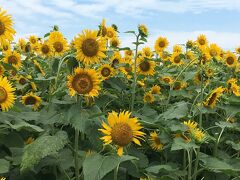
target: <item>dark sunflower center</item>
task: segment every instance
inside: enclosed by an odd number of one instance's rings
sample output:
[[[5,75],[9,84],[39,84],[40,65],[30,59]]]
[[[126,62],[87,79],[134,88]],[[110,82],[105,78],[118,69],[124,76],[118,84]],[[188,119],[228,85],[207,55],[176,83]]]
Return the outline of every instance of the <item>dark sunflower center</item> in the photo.
[[[174,57],[174,61],[176,64],[180,63],[181,59],[179,56],[175,56],[177,57]]]
[[[107,36],[110,38],[112,38],[114,35],[112,31],[107,31]]]
[[[3,22],[0,21],[0,35],[4,34],[5,30],[5,26]]]
[[[158,43],[159,47],[164,48],[165,46],[165,42],[163,41],[161,41]]]
[[[153,138],[156,145],[160,145],[161,143],[159,138],[157,137],[155,137]]]
[[[227,57],[227,64],[232,65],[234,62],[234,58],[232,57]]]
[[[107,30],[105,26],[103,26],[102,29],[102,34],[103,38],[107,33]]]
[[[112,67],[115,67],[119,64],[119,60],[115,58],[112,62]]]
[[[5,88],[1,87],[0,88],[0,103],[2,103],[6,101],[8,96],[7,92],[6,92]]]
[[[174,90],[180,90],[181,88],[181,83],[180,82],[176,82],[174,86]]]
[[[205,45],[206,41],[203,39],[199,39],[199,44],[201,45]]]
[[[133,137],[132,129],[131,128],[128,124],[124,123],[118,123],[114,125],[111,132],[112,139],[115,144],[121,146],[125,146],[127,145],[132,141]]]
[[[73,79],[72,85],[73,89],[79,93],[80,94],[86,94],[90,92],[93,88],[93,82],[90,76],[86,74],[77,74]]]
[[[101,72],[102,76],[107,77],[110,75],[111,71],[109,68],[105,67],[101,70]]]
[[[132,73],[132,67],[130,66],[125,66],[124,68],[126,72],[130,73],[131,71]]]
[[[32,44],[35,44],[37,42],[35,38],[34,38],[30,40]]]
[[[19,81],[20,84],[22,85],[26,84],[26,79],[24,78],[20,78]]]
[[[170,81],[170,79],[169,78],[165,78],[162,80],[166,83],[169,83]]]
[[[16,56],[14,55],[12,55],[8,57],[8,63],[13,64],[17,64],[18,60]]]
[[[214,103],[216,99],[217,95],[217,93],[213,93],[208,102],[208,105],[210,105]]]
[[[139,64],[141,65],[139,65],[141,70],[145,72],[149,71],[150,69],[150,63],[146,61],[144,61]]]
[[[115,47],[119,46],[118,45],[118,42],[115,40],[112,41],[112,46]]]
[[[3,50],[6,51],[10,48],[9,47],[8,45],[3,45]]]
[[[58,52],[62,52],[63,48],[63,44],[61,42],[57,41],[58,42],[54,42],[53,46],[57,53]]]
[[[50,50],[48,46],[48,44],[47,46],[46,44],[42,46],[41,49],[42,53],[44,54],[48,54]]]
[[[82,48],[83,54],[89,57],[92,57],[97,55],[99,49],[99,45],[97,41],[94,39],[89,38],[89,39],[84,40],[82,44]]]
[[[129,57],[130,56],[132,55],[132,51],[131,50],[127,50],[126,53]]]
[[[25,103],[27,105],[32,105],[36,104],[37,101],[35,97],[31,96],[30,96],[26,98]]]
[[[28,43],[25,47],[25,52],[30,52],[31,51],[31,47]]]
[[[217,56],[217,54],[216,50],[212,49],[210,51],[210,55],[213,56]]]

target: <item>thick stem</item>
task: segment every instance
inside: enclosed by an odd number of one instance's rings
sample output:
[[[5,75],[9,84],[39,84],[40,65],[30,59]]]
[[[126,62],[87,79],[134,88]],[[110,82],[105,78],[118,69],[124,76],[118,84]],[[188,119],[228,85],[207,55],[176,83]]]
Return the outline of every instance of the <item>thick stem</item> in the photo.
[[[192,149],[188,150],[187,149],[188,159],[188,180],[192,180],[191,174],[192,172]]]

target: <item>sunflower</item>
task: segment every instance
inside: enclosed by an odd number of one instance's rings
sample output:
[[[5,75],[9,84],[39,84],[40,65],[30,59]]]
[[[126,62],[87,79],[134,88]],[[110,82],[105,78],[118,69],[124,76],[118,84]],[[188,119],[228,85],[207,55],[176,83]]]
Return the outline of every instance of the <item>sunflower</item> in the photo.
[[[4,62],[11,65],[18,70],[18,68],[19,70],[22,64],[21,60],[21,56],[18,52],[14,51],[9,51],[5,52],[5,55]]]
[[[16,80],[17,80],[19,84],[24,85],[26,84],[28,80],[26,80],[28,79],[21,75],[17,77],[16,76]]]
[[[160,90],[161,90],[160,86],[156,85],[154,85],[153,87],[152,85],[151,92],[153,94],[160,94]]]
[[[44,57],[50,57],[52,54],[54,50],[53,46],[47,41],[46,41],[39,43],[38,52],[38,53]]]
[[[204,104],[206,107],[214,108],[216,105],[216,103],[221,96],[225,90],[225,87],[224,89],[221,85],[220,87],[216,88],[213,90],[205,101]]]
[[[108,118],[108,124],[104,122],[102,122],[102,129],[98,129],[105,135],[99,139],[103,140],[105,146],[106,145],[112,143],[117,146],[117,154],[122,157],[123,152],[123,148],[133,142],[138,145],[141,146],[139,139],[143,139],[145,135],[146,134],[140,130],[143,128],[136,117],[130,117],[131,113],[127,111],[120,112],[119,114],[113,111],[114,112],[109,113]]]
[[[235,49],[236,53],[240,54],[240,46],[236,48]]]
[[[31,88],[33,91],[37,91],[37,85],[33,82],[30,83]]]
[[[173,52],[180,53],[184,52],[183,51],[182,47],[179,45],[174,45],[173,48]]]
[[[36,95],[32,92],[28,93],[26,95],[22,96],[21,100],[22,104],[26,105],[27,107],[28,105],[32,106],[33,110],[37,110],[40,105],[41,105],[41,101],[42,101],[40,97]]]
[[[125,50],[124,52],[124,56],[127,57],[131,57],[132,58],[134,54],[132,50],[128,49],[130,50]]]
[[[210,54],[208,53],[210,52],[205,49],[202,49],[201,52],[201,58],[200,56],[201,60],[200,58],[201,62],[200,60],[201,64],[203,64],[204,65],[210,62],[211,60],[212,59]]]
[[[134,67],[133,68],[133,63],[126,63],[124,66],[119,68],[122,73],[128,78],[126,79],[130,79],[132,76],[133,71]]]
[[[197,37],[197,41],[196,42],[199,47],[202,47],[207,46],[208,42],[208,41],[205,35],[202,34]]]
[[[67,87],[68,85],[69,92],[71,96],[73,96],[77,93],[83,95],[93,97],[98,96],[100,88],[100,84],[99,75],[94,69],[83,69],[78,67],[74,70],[74,74],[68,76]]]
[[[186,47],[190,49],[193,48],[194,44],[195,43],[191,40],[188,40],[186,43]]]
[[[174,138],[179,138],[183,139],[185,143],[189,143],[191,140],[192,139],[183,133],[182,134],[178,133],[176,134],[174,134]]]
[[[144,47],[142,50],[142,56],[146,58],[151,59],[153,55],[153,54],[150,47]]]
[[[171,76],[164,76],[160,78],[162,82],[163,81],[165,83],[169,84],[170,86],[173,82],[173,80]]]
[[[143,24],[140,24],[138,27],[139,34],[144,37],[147,37],[148,35],[148,31],[147,27]]]
[[[0,9],[0,46],[2,46],[9,42],[11,42],[13,39],[13,37],[16,32],[13,28],[13,23],[10,15],[8,15],[6,11],[2,9]]]
[[[23,51],[25,51],[25,47],[27,43],[25,40],[26,39],[20,38],[19,37],[18,43],[19,44],[17,44],[19,48]]]
[[[112,75],[113,77],[114,69],[108,64],[104,64],[103,66],[102,64],[99,70],[99,74],[101,75],[102,79],[107,79],[111,77]]]
[[[190,61],[197,60],[196,56],[193,52],[188,50],[189,51],[186,51],[185,55],[186,59]]]
[[[0,67],[0,76],[2,76],[4,74],[5,70],[3,66],[1,64]]]
[[[208,68],[204,70],[204,72],[208,78],[214,77],[213,76],[214,74],[214,70],[212,68]]]
[[[202,79],[201,74],[202,73],[198,72],[196,74],[195,72],[194,81],[195,84],[200,84],[201,82],[201,77]]]
[[[149,139],[151,148],[156,151],[162,150],[163,146],[163,144],[161,142],[160,138],[159,138],[157,133],[156,132],[156,131],[150,133],[150,138]]]
[[[8,111],[12,106],[13,108],[13,106],[15,99],[14,93],[15,89],[16,88],[13,88],[11,84],[7,79],[8,78],[0,76],[0,106],[3,111]]]
[[[29,137],[25,142],[26,145],[31,144],[33,143],[34,139],[33,137]]]
[[[29,37],[29,41],[30,43],[35,45],[36,44],[38,43],[38,37],[34,35],[30,35]]]
[[[37,60],[32,61],[34,62],[34,65],[37,71],[43,75],[41,76],[45,76],[46,75],[40,64],[37,62]]]
[[[221,48],[218,47],[217,44],[210,44],[209,49],[209,53],[211,57],[214,57],[219,60],[220,58]]]
[[[117,33],[115,29],[111,26],[106,28],[107,32],[106,37],[109,39],[115,38],[117,35]]]
[[[229,67],[235,67],[237,63],[237,59],[236,55],[229,51],[227,51],[224,57],[226,65]]]
[[[197,126],[198,125],[197,122],[189,120],[188,121],[184,121],[184,123],[183,123],[187,128],[189,132],[193,131]]]
[[[48,42],[52,45],[50,46],[53,46],[53,51],[56,56],[60,56],[64,54],[68,49],[68,44],[67,40],[66,40],[61,32],[57,31],[52,31],[49,36]]]
[[[236,78],[232,78],[228,80],[227,83],[228,87],[228,91],[233,93],[237,96],[240,96],[240,88],[237,84],[237,79]]]
[[[170,60],[171,55],[166,51],[163,51],[159,53],[159,55],[162,61],[166,62]]]
[[[191,133],[194,138],[197,142],[202,142],[205,138],[206,136],[204,132],[198,128],[194,129]]]
[[[97,31],[85,30],[75,38],[74,42],[74,46],[77,50],[77,54],[76,56],[77,60],[82,62],[87,65],[92,64],[97,64],[101,58],[102,59],[106,57],[106,56],[104,52],[106,51],[106,43],[104,39],[102,37],[98,36],[97,35]]]
[[[156,100],[155,99],[152,93],[150,92],[146,92],[144,95],[143,101],[145,102],[143,103],[152,103]]]
[[[160,37],[156,40],[155,44],[154,48],[155,46],[155,51],[159,54],[160,53],[167,47],[169,43],[167,39],[168,38],[162,37]]]
[[[11,46],[10,42],[6,41],[5,44],[4,43],[1,47],[3,51],[10,51],[11,50]]]
[[[117,68],[118,65],[123,62],[122,57],[119,51],[115,51],[110,59],[111,63],[111,66],[115,68]]]
[[[118,37],[115,37],[110,40],[110,45],[115,48],[118,48],[120,45],[120,41]]]
[[[99,34],[103,37],[105,37],[107,33],[106,22],[105,18],[104,20],[103,18],[101,25],[100,24],[100,29]]]
[[[143,58],[139,58],[137,59],[138,65],[138,73],[144,75],[154,75],[155,71],[155,69],[154,71],[156,65],[154,61],[147,60],[141,59]]]
[[[178,52],[174,52],[171,57],[171,59],[170,59],[173,65],[179,66],[183,64],[184,64],[184,63],[180,55],[182,54]]]
[[[187,87],[187,83],[182,81],[176,81],[173,86],[173,90],[180,90],[186,87]]]

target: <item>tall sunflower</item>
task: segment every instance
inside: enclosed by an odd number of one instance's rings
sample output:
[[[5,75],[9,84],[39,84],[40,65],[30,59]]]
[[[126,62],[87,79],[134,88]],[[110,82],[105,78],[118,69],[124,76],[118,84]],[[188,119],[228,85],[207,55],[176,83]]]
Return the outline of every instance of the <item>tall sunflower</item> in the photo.
[[[12,106],[13,108],[13,106],[15,99],[14,93],[15,89],[16,88],[13,88],[11,84],[7,79],[8,78],[0,76],[0,106],[3,111],[8,111]]]
[[[112,143],[117,146],[117,154],[122,157],[123,152],[123,148],[133,142],[136,144],[141,146],[139,139],[143,139],[145,135],[146,134],[140,130],[143,128],[136,117],[130,117],[131,113],[127,111],[120,112],[119,114],[113,111],[114,112],[109,113],[108,118],[108,124],[104,122],[102,122],[102,129],[98,129],[105,135],[99,139],[103,140],[105,146],[106,145]]]
[[[210,44],[209,49],[209,55],[210,53],[211,57],[215,57],[218,61],[220,58],[221,48],[216,45],[218,44]]]
[[[151,59],[153,55],[153,52],[152,52],[150,47],[144,47],[142,50],[142,56],[146,58]]]
[[[171,57],[171,61],[173,65],[179,66],[183,64],[184,64],[184,63],[180,55],[182,54],[178,52],[174,52]]]
[[[8,51],[4,53],[5,57],[4,58],[4,62],[11,65],[18,70],[18,68],[19,70],[22,64],[21,60],[21,56],[18,52],[14,51]]]
[[[97,63],[102,59],[106,57],[105,53],[106,49],[106,43],[104,39],[102,37],[98,36],[97,35],[97,31],[85,30],[81,33],[83,34],[79,34],[74,40],[74,47],[75,47],[77,51],[77,55],[76,56],[77,60],[82,62],[87,65],[91,64],[95,64]]]
[[[36,95],[32,92],[31,92],[21,97],[23,98],[21,100],[22,104],[23,104],[27,106],[27,105],[32,106],[33,109],[36,110],[37,110],[40,105],[41,105],[41,101],[42,101],[40,97]]]
[[[154,48],[155,46],[155,51],[159,54],[160,53],[167,47],[169,43],[167,39],[168,38],[162,37],[160,37],[156,40],[155,44]]]
[[[197,44],[200,48],[208,45],[208,41],[205,35],[202,34],[198,36],[197,39],[196,44],[197,42]]]
[[[8,15],[6,11],[2,9],[0,9],[0,45],[2,46],[7,43],[12,41],[13,39],[13,37],[16,32],[13,28],[13,23],[12,19],[10,15]]]
[[[205,101],[204,104],[206,107],[214,108],[215,107],[218,100],[221,96],[225,90],[225,87],[224,89],[221,85],[220,87],[216,88],[213,90]]]
[[[141,23],[138,27],[139,34],[144,37],[147,37],[148,35],[148,30],[146,26],[147,25],[142,24]]]
[[[53,47],[54,53],[54,55],[59,56],[63,55],[68,49],[68,44],[67,40],[66,40],[61,32],[57,31],[54,31],[50,33],[48,41]]]
[[[83,95],[87,96],[94,97],[99,95],[100,88],[100,84],[99,75],[94,69],[83,69],[78,67],[74,70],[74,74],[68,76],[67,84],[69,91],[70,95],[73,96],[77,93]]]
[[[224,56],[225,62],[225,63],[227,66],[231,68],[236,66],[237,62],[237,58],[235,54],[229,51],[228,50]]]
[[[101,65],[101,67],[99,69],[99,74],[101,75],[102,79],[105,79],[103,80],[110,78],[112,75],[113,77],[114,72],[114,69],[108,64],[103,64],[105,65]]]
[[[117,32],[115,30],[112,26],[110,26],[106,28],[107,32],[106,37],[109,39],[115,38],[117,36]]]
[[[235,49],[236,53],[240,54],[240,46],[236,48]]]
[[[173,48],[173,52],[180,53],[184,52],[183,51],[182,46],[178,45],[174,45]]]
[[[161,142],[160,138],[159,138],[157,133],[156,132],[156,131],[153,132],[152,133],[151,131],[149,140],[151,148],[156,151],[162,150],[163,146],[163,144]]]
[[[48,41],[45,41],[38,44],[39,47],[38,48],[38,54],[44,57],[48,57],[52,56],[53,52],[54,52],[54,48],[53,47]]]
[[[143,58],[139,58],[137,59],[138,65],[138,73],[144,75],[154,75],[155,71],[155,69],[154,71],[156,65],[154,61],[147,60],[141,59]]]

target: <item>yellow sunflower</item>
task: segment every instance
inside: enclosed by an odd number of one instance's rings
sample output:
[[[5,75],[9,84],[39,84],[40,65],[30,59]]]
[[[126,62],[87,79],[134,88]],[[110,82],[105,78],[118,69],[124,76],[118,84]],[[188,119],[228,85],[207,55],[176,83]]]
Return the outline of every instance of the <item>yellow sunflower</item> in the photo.
[[[155,99],[152,93],[150,92],[146,92],[144,95],[143,101],[145,102],[143,103],[152,103],[156,100]]]
[[[173,90],[180,90],[186,87],[187,87],[187,83],[182,81],[176,81],[173,86]]]
[[[16,77],[17,82],[22,85],[25,85],[27,82],[28,81],[27,78],[23,77],[25,76],[19,75],[21,76]]]
[[[191,61],[195,60],[196,60],[197,63],[197,59],[196,56],[192,51],[188,50],[185,54],[187,60]],[[194,62],[195,62],[196,61],[194,61]]]
[[[205,138],[206,136],[204,132],[198,128],[194,129],[191,133],[195,140],[199,142],[202,142]]]
[[[68,76],[67,87],[68,85],[69,92],[71,96],[74,96],[76,93],[87,96],[94,97],[99,95],[100,88],[100,84],[99,75],[94,69],[83,69],[78,67],[74,70],[74,74]]]
[[[0,67],[0,76],[2,76],[4,74],[5,70],[3,66],[1,64]]]
[[[153,94],[160,94],[160,90],[161,90],[160,86],[156,85],[154,85],[153,87],[152,85],[151,92]]]
[[[120,41],[118,37],[115,37],[110,40],[110,45],[115,48],[118,48],[120,45]]]
[[[211,57],[215,57],[218,61],[220,58],[221,48],[216,45],[218,44],[210,44],[209,49],[209,53]]]
[[[103,37],[105,37],[107,33],[106,22],[106,21],[107,20],[103,19],[101,24],[100,27],[100,33],[99,34]]]
[[[187,128],[189,132],[193,131],[195,128],[196,130],[196,128],[198,124],[198,123],[194,121],[188,120],[189,121],[184,121],[184,123],[183,123]]]
[[[211,63],[211,59],[212,59],[209,53],[210,52],[205,49],[202,49],[201,52],[201,57],[200,61],[201,59],[201,64],[203,64],[204,65],[209,63],[210,61]]]
[[[171,76],[164,76],[159,79],[165,83],[169,84],[170,86],[173,82],[173,80]]]
[[[137,59],[138,65],[138,73],[144,75],[154,75],[155,71],[155,69],[154,71],[156,65],[154,61],[147,60],[141,59],[143,58],[139,58]]]
[[[11,50],[11,46],[10,42],[6,41],[5,44],[4,43],[1,47],[3,52],[6,51],[10,51]],[[1,45],[1,44],[0,43],[0,45]]]
[[[16,32],[13,28],[13,23],[10,15],[8,15],[6,11],[2,9],[0,9],[0,46],[2,46],[9,42],[11,42],[13,39],[13,37]]]
[[[195,43],[191,40],[188,40],[186,43],[186,47],[191,49],[192,47],[193,49],[194,44]]]
[[[157,133],[156,132],[156,131],[150,133],[150,138],[149,139],[151,148],[156,151],[162,150],[163,146],[163,144],[161,142],[160,138],[159,138]]]
[[[124,56],[127,57],[128,57],[132,58],[134,54],[132,50],[125,50],[124,52]]]
[[[21,56],[18,52],[14,51],[9,51],[5,52],[5,55],[4,62],[11,65],[18,70],[18,68],[19,70],[22,64],[21,60]]]
[[[159,53],[159,55],[162,61],[165,62],[169,61],[171,56],[167,51],[163,51]]]
[[[97,35],[97,31],[85,30],[84,30],[82,34],[80,34],[75,38],[74,42],[74,46],[77,50],[77,54],[76,56],[77,60],[82,62],[87,65],[91,64],[95,64],[97,63],[102,59],[106,57],[105,53],[106,49],[106,43],[104,39],[102,37],[98,36]]]
[[[167,39],[168,38],[162,37],[160,37],[156,40],[155,44],[154,48],[155,46],[155,51],[159,54],[160,53],[167,47],[169,43]]]
[[[207,46],[208,45],[208,41],[205,35],[202,34],[197,37],[197,41],[196,42],[199,47]]]
[[[63,55],[68,49],[68,44],[67,40],[66,40],[61,32],[57,31],[54,31],[50,33],[48,41],[52,46],[54,51],[54,55],[59,56]]]
[[[42,76],[45,76],[46,75],[40,64],[36,61],[38,60],[33,60],[34,64],[35,67],[38,72],[42,74]]]
[[[107,32],[106,37],[109,39],[115,38],[117,36],[117,32],[115,30],[112,26],[110,26],[106,28]]]
[[[197,72],[194,77],[194,83],[196,84],[200,84],[201,82],[201,73],[199,72]]]
[[[26,43],[25,39],[21,38],[18,39],[18,44],[17,44],[20,49],[25,52],[25,48],[27,41]]]
[[[225,63],[227,66],[231,68],[231,67],[235,67],[237,63],[237,58],[235,54],[229,51],[228,50],[224,56],[225,62]]]
[[[182,46],[178,45],[174,45],[173,48],[173,52],[180,53],[184,52],[183,51]]]
[[[23,105],[28,106],[28,105],[32,107],[34,109],[32,110],[37,110],[39,106],[40,106],[42,101],[40,97],[36,95],[32,92],[28,93],[26,95],[22,96],[21,101]]]
[[[140,24],[138,27],[139,34],[144,37],[147,37],[148,35],[148,31],[147,27],[143,24]]]
[[[184,64],[184,63],[181,57],[180,58],[181,53],[177,52],[174,52],[171,57],[171,59],[170,59],[173,65],[179,66],[183,64]]]
[[[217,102],[225,90],[225,87],[224,89],[221,85],[220,87],[216,88],[213,90],[205,101],[204,104],[206,107],[214,108],[215,107]]]
[[[235,49],[236,53],[240,54],[240,46]]]
[[[133,70],[134,68],[133,63],[126,63],[124,66],[119,68],[122,73],[128,78],[126,79],[130,79],[132,76]]]
[[[30,35],[29,37],[29,41],[30,43],[35,45],[36,44],[38,43],[38,37],[34,35]]]
[[[153,52],[152,52],[150,47],[144,47],[142,50],[142,56],[146,58],[151,59],[153,55]]]
[[[136,117],[130,117],[131,113],[127,111],[120,112],[119,114],[113,111],[113,112],[109,113],[108,118],[108,124],[104,122],[102,122],[102,129],[98,129],[106,136],[104,136],[99,139],[103,140],[105,146],[106,145],[112,143],[117,146],[117,154],[122,157],[123,152],[123,148],[133,142],[138,145],[141,146],[139,139],[143,139],[145,135],[146,134],[140,130],[143,128]]]
[[[25,142],[25,144],[28,144],[26,145],[31,144],[32,144],[34,140],[34,138],[33,137],[29,137]]]
[[[113,76],[114,72],[114,69],[108,64],[105,64],[101,65],[101,66],[99,70],[99,74],[101,75],[102,79],[104,79],[104,80],[109,78]]]
[[[38,51],[39,55],[42,55],[44,57],[48,57],[52,56],[53,52],[54,52],[54,48],[53,47],[48,41],[44,41],[44,42],[39,43]]]
[[[3,112],[4,111],[8,111],[12,106],[13,108],[14,100],[15,102],[15,98],[14,94],[15,88],[13,88],[11,84],[7,79],[8,78],[4,77],[0,76],[0,106]]]
[[[33,82],[30,83],[31,88],[33,91],[37,91],[37,85]]]
[[[231,94],[231,92],[235,94],[236,96],[240,96],[240,88],[237,84],[237,79],[236,78],[232,78],[227,81],[228,89],[228,90]]]

